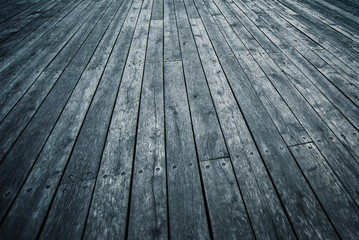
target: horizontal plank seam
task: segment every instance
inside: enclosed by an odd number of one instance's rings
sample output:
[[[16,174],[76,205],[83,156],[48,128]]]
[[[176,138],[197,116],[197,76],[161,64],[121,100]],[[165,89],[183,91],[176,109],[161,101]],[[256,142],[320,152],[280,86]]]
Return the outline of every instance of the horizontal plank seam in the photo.
[[[312,140],[310,141],[306,141],[301,143],[295,144],[287,144],[288,149],[289,148],[303,145],[311,143],[315,144],[314,143],[314,141]]]
[[[229,155],[225,155],[227,156],[220,157],[209,159],[199,160],[200,162],[213,161],[224,159],[230,158],[230,156]]]
[[[59,185],[59,186],[63,186],[64,185],[77,183],[84,182],[88,182],[93,181],[97,179],[97,177],[90,177],[92,178],[78,180],[66,181],[61,182]]]
[[[165,66],[166,63],[182,63],[182,60],[167,60],[163,61]]]

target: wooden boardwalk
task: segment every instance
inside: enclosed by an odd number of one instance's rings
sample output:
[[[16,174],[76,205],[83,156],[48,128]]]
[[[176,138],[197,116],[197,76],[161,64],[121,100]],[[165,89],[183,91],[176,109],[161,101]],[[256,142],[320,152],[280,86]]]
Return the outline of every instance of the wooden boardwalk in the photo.
[[[359,239],[359,2],[355,0],[156,0],[1,0],[0,7],[0,239],[266,239]]]

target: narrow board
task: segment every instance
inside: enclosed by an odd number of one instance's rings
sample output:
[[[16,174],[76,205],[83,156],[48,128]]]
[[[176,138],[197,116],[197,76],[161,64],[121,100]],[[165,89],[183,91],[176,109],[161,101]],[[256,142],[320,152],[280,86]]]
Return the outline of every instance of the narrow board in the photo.
[[[165,100],[166,143],[167,176],[168,194],[168,203],[170,234],[170,239],[209,239],[210,235],[206,212],[205,201],[203,194],[198,163],[191,124],[188,102],[187,101],[182,62],[165,62],[164,68]]]

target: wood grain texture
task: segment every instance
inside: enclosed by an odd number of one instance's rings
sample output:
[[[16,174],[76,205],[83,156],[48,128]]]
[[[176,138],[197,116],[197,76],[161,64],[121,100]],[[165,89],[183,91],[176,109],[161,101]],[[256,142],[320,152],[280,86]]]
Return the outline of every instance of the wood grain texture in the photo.
[[[254,232],[258,238],[264,239],[279,238],[283,237],[292,238],[294,237],[292,230],[273,186],[263,163],[257,151],[248,129],[242,117],[234,109],[233,114],[239,115],[235,117],[233,121],[237,122],[236,127],[231,130],[232,134],[225,135],[232,158],[234,168],[248,212]],[[227,46],[227,51],[223,52],[224,46],[217,48],[216,41],[220,42],[221,38],[217,37],[218,39],[214,41],[214,48],[219,56],[223,56],[219,60],[233,89],[235,94],[241,103],[242,109],[246,109],[246,111],[251,111],[253,105],[257,102],[255,110],[261,112],[265,109],[261,105],[253,90],[247,82],[246,78],[240,70],[240,66]],[[217,29],[213,29],[213,31],[208,31],[211,37]],[[244,106],[251,104],[250,110]],[[228,126],[223,129],[229,133]],[[238,130],[240,134],[233,134]],[[258,185],[259,178],[262,184]],[[229,121],[225,123],[228,125]]]
[[[63,184],[59,186],[50,211],[39,238],[42,239],[81,239],[87,215],[87,211],[90,204],[91,197],[94,186],[95,180],[89,180],[85,181],[77,182]]]
[[[294,145],[309,141],[311,140],[292,112],[285,103],[280,95],[278,95],[259,64],[257,63],[251,54],[251,52],[257,53],[261,49],[259,44],[253,41],[253,39],[242,25],[237,24],[233,25],[236,21],[234,20],[225,20],[229,18],[233,19],[234,16],[228,11],[229,9],[222,6],[222,11],[226,11],[226,19],[222,16],[216,16],[215,19],[224,36],[237,59],[238,59],[245,74],[251,82],[252,87],[255,89],[256,93],[261,100],[268,113],[288,145]],[[239,37],[240,36],[245,37],[247,45],[244,45]],[[271,92],[271,94],[266,93],[263,89]],[[236,34],[232,34],[234,30]]]
[[[359,223],[358,213],[359,209],[340,181],[332,170],[330,166],[314,144],[309,143],[309,144],[300,145],[290,148],[291,151],[309,182],[319,199],[322,205],[338,232],[340,237],[344,239],[356,239],[359,235],[358,229]],[[333,201],[328,201],[328,199],[333,199]]]
[[[357,239],[359,222],[359,3],[355,0],[274,0],[102,0],[1,0],[0,8],[0,239],[255,239]]]
[[[64,30],[72,22],[76,19],[76,15],[78,15],[90,5],[94,6],[99,5],[99,3],[88,1],[84,1],[76,6],[75,10],[67,14],[65,18],[59,19],[55,18],[48,22],[50,25],[50,31],[46,31],[47,25],[43,26],[37,29],[28,36],[28,38],[20,48],[12,49],[0,58],[2,64],[1,71],[5,70],[4,74],[16,74],[16,72],[20,72],[26,65],[16,69],[16,65],[20,62],[26,62],[30,60],[33,60],[38,57],[38,53],[41,53],[44,48],[49,47],[42,43],[49,43],[48,40],[51,42],[55,39],[50,37],[56,36]],[[52,28],[55,24],[56,26],[59,21],[59,25],[55,28]],[[81,24],[81,21],[77,22]],[[90,10],[89,14],[92,12]],[[40,39],[40,41],[36,41]]]
[[[305,184],[305,180],[299,170],[300,169],[294,167],[295,163],[288,150],[282,151],[278,148],[285,145],[279,134],[275,134],[276,132],[273,125],[269,124],[270,120],[264,120],[267,124],[260,123],[257,119],[264,119],[264,115],[257,115],[259,112],[249,112],[245,116],[254,137],[258,141],[257,144],[272,177],[277,185],[278,191],[290,218],[297,218],[292,220],[292,224],[301,224],[295,228],[299,236],[311,236],[314,234],[319,238],[335,237],[335,232],[310,188]],[[218,102],[217,109],[224,108],[228,108],[230,99],[233,99],[231,91],[227,84],[225,76],[213,52],[213,50],[209,51],[211,48],[208,36],[198,33],[194,34],[198,48],[208,80],[215,90],[211,90],[216,96]],[[289,164],[288,168],[292,169],[291,175],[292,179],[290,181],[284,169],[282,164]],[[306,211],[298,208],[297,204],[311,205],[311,211]],[[279,165],[272,165],[273,161],[269,159],[274,159],[283,162]],[[293,198],[298,192],[303,193],[304,198]],[[304,183],[298,185],[298,181]],[[196,20],[190,22],[195,24]],[[225,119],[224,116],[219,119]],[[223,111],[224,113],[229,111]]]
[[[100,236],[106,238],[124,238],[126,235],[126,225],[129,202],[132,170],[133,164],[137,122],[139,109],[140,97],[143,75],[150,19],[150,15],[152,6],[152,1],[134,1],[134,8],[135,12],[140,12],[123,74],[112,117],[99,171],[93,198],[91,205],[84,236],[89,239],[96,239]]]
[[[57,120],[69,98],[97,44],[95,45],[85,45],[72,61],[72,66],[68,68],[66,74],[62,74],[62,80],[52,90],[47,97],[45,101],[27,126],[26,131],[22,132],[22,136],[17,139],[17,143],[8,153],[4,152],[5,158],[2,163],[7,168],[0,168],[5,173],[1,174],[2,182],[8,183],[2,186],[1,192],[11,193],[1,198],[3,208],[1,212],[2,219],[8,207],[11,205],[12,199],[17,193],[19,188],[23,183],[36,160],[38,155],[42,149],[44,144],[52,130]],[[99,41],[99,36],[94,33],[92,39]],[[111,3],[103,4],[104,10]],[[98,21],[102,15],[98,15],[94,20]],[[98,31],[104,31],[98,26]],[[49,154],[55,157],[50,150]],[[49,150],[53,147],[49,144]]]
[[[225,145],[220,127],[218,121],[216,111],[213,105],[210,93],[207,85],[206,80],[196,48],[195,42],[191,36],[191,31],[188,18],[187,18],[185,5],[180,2],[176,2],[176,13],[180,43],[184,71],[189,102],[190,106],[191,114],[198,153],[200,160],[214,159],[228,156],[227,150]]]
[[[151,236],[157,239],[168,239],[167,212],[166,175],[165,148],[164,123],[163,74],[163,20],[151,20],[150,27],[143,80],[136,141],[136,149],[134,161],[132,183],[131,197],[129,217],[128,236],[129,239],[144,239]],[[158,7],[154,4],[153,8]]]
[[[108,102],[113,101],[117,92],[119,81],[115,81],[106,74],[105,70],[89,109],[74,147],[71,156],[68,161],[66,169],[62,178],[50,211],[41,234],[41,238],[45,239],[50,238],[62,238],[81,239],[85,225],[92,194],[104,143],[108,124],[103,124],[106,120],[108,123],[113,105],[109,104],[105,109],[102,101]],[[102,62],[102,68],[107,59],[100,59],[108,56],[111,52],[111,57],[119,57],[115,60],[118,61],[120,56],[115,48],[114,43],[118,44],[118,35],[122,29],[123,23],[132,2],[124,2],[113,21],[102,41],[107,44],[100,44],[91,61],[94,62]],[[63,219],[72,218],[72,221],[66,221],[66,224],[60,224]],[[107,60],[106,68],[112,69],[109,65],[114,61]],[[95,76],[95,70],[91,67],[92,70],[88,70],[91,76]],[[71,194],[75,194],[77,197],[71,198]],[[82,202],[82,198],[86,198],[86,203]],[[65,205],[67,211],[62,211]],[[81,195],[76,195],[79,190]],[[118,64],[119,68],[124,65]],[[102,56],[98,56],[100,52]]]
[[[165,41],[164,48],[164,60],[165,62],[170,61],[177,61],[181,60],[181,54],[178,39],[178,32],[176,19],[174,5],[174,1],[169,0],[164,2],[164,43]]]
[[[47,38],[43,41],[38,42],[40,46],[45,48],[43,52],[35,46],[36,51],[28,51],[21,55],[19,59],[3,71],[2,76],[6,79],[2,83],[3,88],[1,94],[4,96],[1,100],[1,104],[2,110],[0,119],[3,119],[16,103],[31,86],[41,75],[49,64],[59,53],[66,45],[73,35],[79,29],[73,26],[77,24],[80,27],[94,11],[96,7],[87,13],[79,15],[78,22],[74,22],[64,31],[60,35],[54,36],[55,41],[46,42]],[[24,63],[25,69],[16,68],[16,65],[21,63],[20,62]],[[41,56],[41,52],[46,54],[46,57]],[[75,46],[72,53],[76,53],[76,47]],[[88,27],[89,23],[87,23],[87,28],[91,29],[93,28]]]
[[[65,171],[62,181],[67,182],[81,181],[96,178],[101,160],[103,149],[115,102],[116,97],[120,84],[122,75],[126,61],[134,31],[132,24],[138,17],[138,12],[133,9],[137,6],[132,6],[131,2],[125,3],[118,13],[119,17],[108,31],[107,40],[112,40],[113,48],[110,48],[111,45],[102,46],[104,52],[99,52],[110,54],[108,59],[97,90],[88,111],[72,153]],[[98,67],[95,63],[93,66]]]
[[[24,185],[20,189],[19,194],[3,224],[7,230],[6,234],[16,237],[32,239],[36,236],[42,223],[52,198],[67,162],[78,133],[95,91],[96,91],[102,72],[106,62],[107,55],[103,55],[101,50],[101,54],[93,56],[88,65],[80,64],[86,67],[72,93],[51,133],[41,151],[37,157],[35,162]],[[108,11],[104,11],[102,16],[95,28],[88,40],[92,40],[95,44],[86,45],[90,48],[83,51],[90,56],[82,55],[83,61],[88,61],[102,38],[105,31],[113,18],[114,14],[118,9],[121,2],[112,5],[111,1],[107,6]],[[21,226],[24,232],[17,232],[18,225],[17,216],[21,216]],[[99,64],[99,68],[91,68],[91,61],[104,64]],[[29,204],[34,206],[31,210],[27,209]],[[22,179],[18,179],[19,183]]]
[[[37,29],[44,24],[46,24],[49,19],[54,18],[58,18],[57,14],[67,10],[66,8],[69,2],[63,1],[65,2],[57,2],[55,1],[51,2],[50,0],[50,4],[43,6],[39,9],[32,15],[34,19],[29,18],[31,20],[25,19],[32,22],[30,24],[23,26],[20,24],[16,24],[19,25],[10,29],[16,33],[5,34],[7,35],[0,34],[0,38],[4,40],[1,45],[0,51],[0,55],[6,54],[5,53],[14,47],[25,38],[33,31]],[[71,4],[69,8],[71,10]]]
[[[206,215],[198,164],[192,130],[188,104],[186,94],[183,72],[183,67],[181,62],[166,62],[164,66],[165,88],[166,153],[167,165],[168,197],[168,203],[170,234],[171,239],[191,239],[195,238],[204,239],[208,239],[210,235]]]
[[[227,158],[209,161],[202,161],[200,165],[203,178],[204,187],[209,209],[209,212],[214,239],[254,239],[254,237],[243,202],[234,174],[230,160]]]
[[[59,88],[56,86],[60,85],[63,80],[72,76],[76,76],[77,72],[71,72],[71,68],[66,70],[66,68],[76,62],[76,57],[74,60],[74,57],[81,47],[83,42],[88,36],[92,29],[89,24],[85,24],[68,43],[67,47],[62,50],[59,54],[59,58],[55,59],[39,77],[28,91],[14,107],[10,113],[6,113],[9,109],[9,105],[11,106],[12,101],[16,101],[17,93],[18,88],[9,88],[10,96],[8,100],[4,95],[4,103],[6,100],[8,105],[2,108],[3,117],[7,116],[2,122],[0,128],[1,128],[0,132],[9,134],[9,137],[1,139],[1,162],[25,127],[45,100],[50,91]],[[24,77],[27,76],[26,80],[33,80],[31,75],[24,74]],[[22,118],[17,117],[21,112]],[[21,88],[21,85],[17,87]]]

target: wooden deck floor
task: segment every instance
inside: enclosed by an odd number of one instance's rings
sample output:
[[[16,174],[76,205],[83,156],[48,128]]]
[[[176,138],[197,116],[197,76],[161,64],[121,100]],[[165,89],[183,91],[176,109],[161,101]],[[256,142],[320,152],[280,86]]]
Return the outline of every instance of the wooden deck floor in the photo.
[[[17,1],[1,0],[0,7],[0,239],[272,239],[359,239],[359,2],[355,0],[114,0],[21,0]]]

